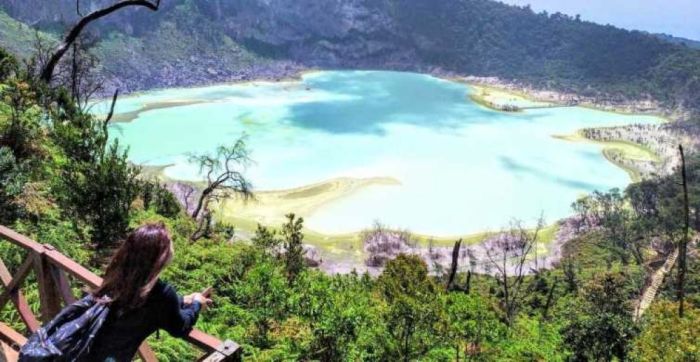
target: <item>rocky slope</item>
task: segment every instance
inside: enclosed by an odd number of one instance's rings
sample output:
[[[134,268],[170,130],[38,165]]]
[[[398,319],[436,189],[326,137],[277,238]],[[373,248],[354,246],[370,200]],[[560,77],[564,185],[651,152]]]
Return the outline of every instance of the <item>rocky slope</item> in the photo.
[[[613,94],[621,98],[654,99],[671,108],[700,109],[700,51],[641,32],[632,32],[582,21],[560,14],[537,14],[528,8],[519,8],[487,0],[164,0],[161,9],[155,13],[142,8],[124,10],[91,27],[92,36],[102,40],[97,51],[103,61],[104,72],[126,90],[244,79],[285,77],[305,68],[364,68],[403,70],[497,77],[520,81],[541,88],[578,93],[593,97]],[[75,0],[0,0],[0,6],[13,18],[48,31],[57,32],[78,19]],[[81,13],[87,13],[116,0],[81,0]]]

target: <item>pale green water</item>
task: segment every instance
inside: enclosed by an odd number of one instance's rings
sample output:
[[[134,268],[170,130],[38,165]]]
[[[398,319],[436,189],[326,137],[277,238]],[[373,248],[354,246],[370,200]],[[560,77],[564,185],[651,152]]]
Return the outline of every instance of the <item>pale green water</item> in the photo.
[[[166,100],[197,99],[206,103],[143,112],[134,122],[114,125],[111,134],[130,147],[130,157],[134,162],[151,165],[176,164],[165,171],[170,177],[196,180],[196,171],[186,164],[186,153],[213,150],[218,144],[234,142],[242,133],[247,133],[255,164],[246,172],[258,190],[285,189],[340,177],[393,177],[401,182],[401,186],[374,186],[325,206],[307,219],[307,227],[322,232],[336,233],[362,230],[377,220],[394,227],[407,228],[414,232],[439,236],[457,235],[504,227],[513,217],[531,221],[543,213],[549,222],[570,215],[570,203],[586,192],[626,186],[629,182],[628,175],[605,160],[598,145],[555,140],[552,135],[572,134],[580,128],[654,122],[660,121],[653,117],[620,115],[581,108],[542,109],[513,114],[489,111],[468,100],[468,87],[428,76],[409,73],[343,71],[315,73],[304,77],[302,82],[277,84],[263,83],[156,91],[120,100],[118,113],[139,109],[143,104]]]

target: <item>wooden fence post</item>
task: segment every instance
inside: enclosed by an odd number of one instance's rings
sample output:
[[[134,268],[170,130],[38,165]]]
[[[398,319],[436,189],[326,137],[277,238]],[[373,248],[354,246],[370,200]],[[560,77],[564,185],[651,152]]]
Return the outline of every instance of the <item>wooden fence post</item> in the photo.
[[[48,322],[61,311],[61,294],[53,280],[51,268],[51,264],[46,259],[44,255],[40,254],[35,260],[35,268],[39,290],[41,316],[40,318],[44,324]]]

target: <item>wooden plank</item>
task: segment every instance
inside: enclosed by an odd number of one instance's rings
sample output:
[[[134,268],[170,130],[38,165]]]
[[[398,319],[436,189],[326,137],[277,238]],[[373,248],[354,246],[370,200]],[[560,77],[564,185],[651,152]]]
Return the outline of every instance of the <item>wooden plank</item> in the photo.
[[[0,311],[4,307],[6,303],[10,300],[13,295],[16,295],[19,287],[26,277],[31,270],[34,260],[36,254],[30,252],[10,282],[5,285],[5,289],[2,295],[0,295]]]
[[[58,290],[65,304],[67,305],[75,303],[77,299],[75,297],[71,289],[70,282],[65,272],[61,269],[52,264],[50,267],[52,279]]]
[[[27,339],[26,337],[16,331],[5,324],[0,322],[0,340],[1,340],[8,344],[13,348],[18,349],[26,343]]]
[[[186,338],[186,340],[197,347],[207,352],[215,351],[221,344],[222,346],[222,341],[215,337],[207,334],[197,329],[193,329],[190,334]]]
[[[11,299],[25,324],[30,331],[33,332],[39,329],[40,324],[32,312],[25,298],[19,290]],[[0,258],[0,278],[4,286],[6,286],[12,281],[12,277],[4,262]]]
[[[144,341],[139,348],[138,350],[138,354],[142,361],[147,362],[158,362],[158,360],[155,354],[148,344]]]
[[[45,256],[49,262],[53,264],[72,275],[77,279],[85,283],[88,287],[95,288],[102,284],[102,278],[96,275],[86,268],[65,256],[56,250],[51,249],[45,252]]]
[[[242,350],[238,344],[230,340],[226,340],[213,352],[200,361],[207,362],[234,362],[241,361],[242,355]]]
[[[19,358],[19,352],[11,347],[4,343],[0,342],[0,362],[17,362]]]
[[[43,246],[27,237],[16,232],[4,226],[0,225],[0,238],[4,239],[15,245],[16,245],[26,250],[31,250],[39,253],[43,252]]]
[[[41,314],[41,320],[45,323],[47,323],[62,310],[60,295],[56,285],[53,282],[50,270],[51,266],[47,260],[41,255],[35,259],[35,268],[39,291]]]

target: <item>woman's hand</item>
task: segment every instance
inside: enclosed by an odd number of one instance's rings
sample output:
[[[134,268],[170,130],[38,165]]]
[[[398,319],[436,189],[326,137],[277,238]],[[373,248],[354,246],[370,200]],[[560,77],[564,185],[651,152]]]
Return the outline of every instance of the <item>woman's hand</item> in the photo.
[[[213,303],[212,300],[201,293],[197,292],[183,297],[183,303],[186,305],[191,305],[194,301],[198,302],[201,306],[202,310],[206,309],[208,307]]]

